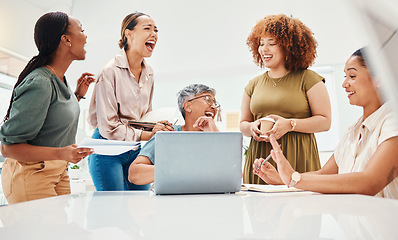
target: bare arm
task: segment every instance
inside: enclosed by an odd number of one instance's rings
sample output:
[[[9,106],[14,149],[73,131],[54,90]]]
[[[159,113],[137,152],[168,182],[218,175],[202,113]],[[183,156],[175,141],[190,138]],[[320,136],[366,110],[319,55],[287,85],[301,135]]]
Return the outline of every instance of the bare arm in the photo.
[[[330,129],[331,121],[331,109],[330,102],[327,90],[323,82],[319,82],[312,87],[307,93],[307,97],[311,111],[312,115],[311,117],[302,119],[293,119],[296,121],[296,125],[294,129],[295,132],[312,133],[326,131]],[[277,115],[269,115],[268,117],[273,118],[276,122],[272,129],[264,134],[269,135],[273,133],[277,140],[288,132],[292,130],[291,120],[282,117]]]
[[[251,98],[248,96],[246,92],[244,92],[243,95],[242,100],[240,126],[240,130],[244,136],[251,137],[252,137],[257,141],[264,141],[267,139],[260,137],[258,136],[262,134],[259,128],[260,122],[261,121],[252,121],[254,120],[253,115],[250,109],[250,102]]]
[[[321,169],[317,170],[318,171],[314,171],[303,173],[304,174],[321,174],[319,175],[326,174],[338,174],[338,165],[337,165],[333,154]]]
[[[398,176],[398,136],[387,140],[380,144],[362,172],[355,172],[343,174],[301,174],[301,180],[294,186],[301,189],[324,193],[351,193],[371,195],[375,195],[380,191]],[[290,184],[291,176],[294,170],[290,166],[280,150],[275,138],[271,137],[271,143],[274,149],[272,152],[273,159],[276,159],[280,176],[285,184]],[[334,156],[330,158],[334,160]]]
[[[294,131],[300,132],[311,133],[326,131],[330,129],[331,121],[331,108],[329,96],[325,85],[323,82],[319,82],[312,87],[308,92],[307,90],[307,96],[309,103],[312,115],[312,117],[305,119],[297,119],[296,121],[297,125]]]
[[[154,181],[154,171],[155,167],[149,159],[148,157],[144,156],[138,156],[129,167],[129,174],[128,178],[131,183],[133,183],[137,185],[143,185],[147,184],[155,182]]]
[[[255,160],[253,164],[253,173],[257,175],[269,184],[278,185],[283,185],[285,184],[282,179],[280,175],[274,166],[268,162],[267,162],[263,165],[261,165],[264,160],[263,158],[255,159]],[[338,172],[338,167],[335,161],[334,156],[335,155],[332,155],[326,164],[319,170],[310,172],[302,173],[302,175],[314,175],[333,174],[337,174]],[[289,163],[285,162],[286,166],[284,166],[285,171],[290,172],[290,176],[294,171],[292,167],[291,167]],[[261,166],[261,170],[257,170],[259,166]]]
[[[24,143],[18,143],[20,144],[1,145],[1,152],[4,157],[8,158],[12,158],[17,160],[21,162],[34,162],[56,160],[64,160],[73,163],[77,163],[87,156],[93,153],[93,149],[87,148],[77,148],[77,145],[71,145],[64,147],[57,148],[55,147],[48,147],[36,146]]]

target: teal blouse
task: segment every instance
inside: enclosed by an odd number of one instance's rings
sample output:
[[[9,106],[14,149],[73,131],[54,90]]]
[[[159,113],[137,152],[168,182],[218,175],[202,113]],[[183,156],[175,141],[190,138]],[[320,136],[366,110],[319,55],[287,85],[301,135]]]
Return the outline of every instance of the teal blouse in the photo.
[[[55,75],[45,67],[41,67],[36,69],[23,79],[21,83],[16,87],[13,93],[13,99],[11,108],[9,118],[0,128],[0,140],[3,145],[25,143],[38,146],[59,147],[63,147],[75,143],[79,115],[80,111],[78,102],[74,94],[69,87],[66,80],[63,82]]]

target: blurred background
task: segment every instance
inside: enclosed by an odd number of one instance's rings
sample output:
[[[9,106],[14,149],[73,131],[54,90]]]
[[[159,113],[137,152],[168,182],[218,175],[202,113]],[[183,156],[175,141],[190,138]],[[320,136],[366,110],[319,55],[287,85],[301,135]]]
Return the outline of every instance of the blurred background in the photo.
[[[317,134],[320,152],[331,152],[344,132],[361,114],[360,107],[350,106],[345,92],[341,85],[344,79],[344,63],[354,51],[369,44],[372,40],[365,27],[366,23],[358,14],[358,2],[365,6],[371,0],[350,0],[281,0],[277,1],[265,0],[250,0],[246,1],[228,0],[193,0],[189,1],[175,0],[115,0],[111,1],[77,0],[0,0],[0,115],[2,120],[8,107],[12,87],[17,77],[30,58],[38,53],[33,38],[34,24],[40,16],[49,11],[62,11],[79,19],[88,36],[86,48],[87,52],[86,61],[74,61],[65,75],[74,89],[77,79],[82,73],[87,71],[97,75],[104,64],[119,53],[120,26],[123,19],[127,14],[137,11],[147,13],[153,18],[159,29],[159,39],[151,58],[146,59],[155,71],[155,89],[153,101],[153,108],[177,107],[176,94],[184,86],[194,83],[204,83],[218,90],[216,97],[222,108],[223,122],[218,124],[223,131],[239,131],[239,116],[243,91],[249,80],[262,73],[267,69],[261,69],[255,65],[245,40],[257,21],[270,14],[285,14],[299,19],[313,31],[318,43],[318,56],[315,63],[311,68],[326,78],[326,82],[332,105],[332,127],[328,132]],[[87,99],[80,102],[81,110],[78,139],[91,135],[92,130],[86,120],[88,107],[94,86],[90,86]],[[390,0],[381,0],[386,9],[397,6]]]
[[[155,88],[153,102],[153,109],[177,107],[176,93],[188,84],[203,83],[217,90],[216,100],[221,104],[223,121],[218,124],[222,131],[239,131],[239,118],[243,90],[249,80],[263,73],[267,69],[261,69],[255,65],[245,40],[257,21],[270,14],[285,14],[299,19],[313,31],[318,43],[318,54],[315,64],[310,68],[326,78],[326,83],[332,106],[332,126],[328,132],[316,134],[321,157],[322,165],[329,158],[338,142],[346,130],[361,114],[361,108],[349,105],[345,91],[341,86],[344,79],[344,63],[355,50],[371,44],[373,66],[381,79],[386,80],[383,84],[385,93],[398,99],[396,92],[398,81],[394,81],[398,70],[395,66],[398,61],[398,42],[396,33],[398,28],[398,5],[396,0],[304,0],[246,0],[192,0],[188,1],[176,0],[115,0],[111,1],[79,0],[0,0],[0,119],[4,117],[9,104],[12,88],[19,74],[31,57],[38,54],[33,38],[34,25],[39,17],[50,11],[62,11],[80,20],[87,35],[86,60],[73,62],[65,75],[74,90],[78,77],[84,72],[99,73],[103,65],[121,51],[118,46],[121,23],[126,14],[138,11],[146,13],[153,18],[159,30],[159,38],[152,57],[146,60],[155,71]],[[83,138],[91,135],[92,129],[87,123],[87,112],[93,89],[93,84],[86,95],[87,99],[80,102],[81,111],[77,143]],[[244,145],[248,145],[248,139],[244,138]],[[2,160],[0,154],[0,174]],[[395,70],[395,77],[390,70]],[[177,112],[176,118],[181,118]]]

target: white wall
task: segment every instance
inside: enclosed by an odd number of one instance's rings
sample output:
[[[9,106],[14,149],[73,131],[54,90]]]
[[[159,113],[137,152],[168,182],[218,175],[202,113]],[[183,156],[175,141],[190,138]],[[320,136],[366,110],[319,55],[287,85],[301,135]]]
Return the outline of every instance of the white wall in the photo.
[[[317,58],[315,67],[330,66],[332,70],[332,87],[335,91],[338,120],[339,136],[360,114],[360,108],[349,106],[347,98],[341,86],[344,74],[343,69],[344,63],[353,51],[367,44],[367,39],[361,36],[356,30],[350,7],[344,0],[329,1],[325,0],[280,0],[276,1],[262,0],[239,1],[235,0],[194,0],[190,1],[176,0],[161,1],[149,0],[142,1],[132,0],[115,0],[111,1],[79,0],[74,2],[69,12],[81,21],[88,35],[87,56],[85,61],[72,63],[67,75],[73,84],[82,71],[89,71],[97,74],[103,65],[119,51],[118,45],[121,21],[128,13],[139,11],[149,14],[155,21],[159,29],[159,40],[152,57],[147,60],[154,69],[156,78],[153,107],[176,106],[175,93],[188,84],[198,82],[207,84],[217,90],[217,100],[222,104],[224,111],[239,110],[244,87],[250,79],[264,71],[255,66],[245,41],[250,31],[257,21],[267,15],[283,13],[300,19],[312,29],[319,44]],[[0,0],[0,46],[30,58],[37,53],[33,40],[33,26],[38,17],[48,10],[58,10],[69,11],[63,0],[62,10],[49,5],[39,7],[30,1],[16,0]],[[81,103],[82,109],[87,108],[89,99]],[[40,0],[39,3],[47,2]]]

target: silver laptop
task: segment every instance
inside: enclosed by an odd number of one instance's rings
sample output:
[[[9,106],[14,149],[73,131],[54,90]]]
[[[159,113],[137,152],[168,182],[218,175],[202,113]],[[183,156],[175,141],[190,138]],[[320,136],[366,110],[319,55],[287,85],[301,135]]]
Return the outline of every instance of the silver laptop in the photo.
[[[177,131],[175,132],[157,132],[155,142],[155,178],[154,189],[156,194],[188,194],[211,193],[232,193],[240,191],[241,187],[242,165],[242,134],[239,132],[189,132]]]

